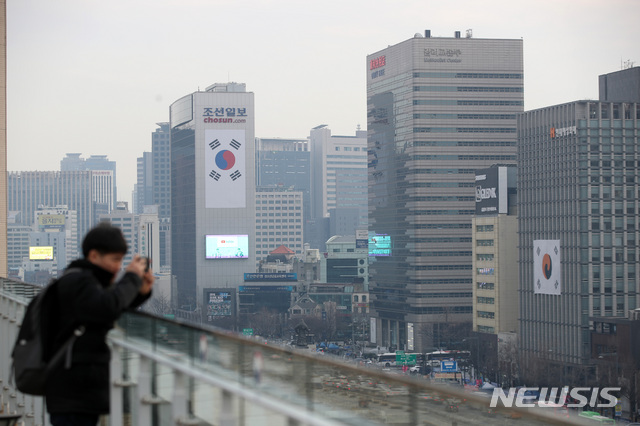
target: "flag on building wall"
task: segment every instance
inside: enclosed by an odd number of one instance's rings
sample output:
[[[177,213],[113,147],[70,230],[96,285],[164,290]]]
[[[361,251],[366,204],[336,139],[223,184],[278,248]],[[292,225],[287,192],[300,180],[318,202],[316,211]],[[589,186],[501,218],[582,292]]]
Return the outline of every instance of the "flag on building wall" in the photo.
[[[208,129],[205,133],[204,145],[206,182],[205,187],[206,197],[205,208],[246,208],[246,181],[245,158],[245,130],[236,129],[230,130]]]
[[[534,260],[533,264],[534,270],[534,293],[544,294],[561,295],[561,285],[560,240],[534,240]]]

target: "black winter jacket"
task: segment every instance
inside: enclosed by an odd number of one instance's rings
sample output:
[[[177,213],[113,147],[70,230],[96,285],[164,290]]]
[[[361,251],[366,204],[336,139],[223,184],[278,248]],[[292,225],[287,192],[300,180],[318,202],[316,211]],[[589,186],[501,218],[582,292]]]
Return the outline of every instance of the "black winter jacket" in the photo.
[[[58,289],[59,312],[56,318],[50,320],[55,321],[53,347],[59,347],[80,324],[86,328],[84,334],[77,338],[73,346],[71,367],[67,369],[63,364],[53,371],[47,383],[46,396],[47,412],[52,413],[72,413],[105,414],[109,412],[109,371],[110,351],[106,341],[106,335],[122,312],[129,308],[137,307],[151,295],[142,296],[138,293],[143,281],[135,273],[126,273],[115,285],[110,285],[113,275],[109,272],[81,258],[71,263],[66,274],[60,278]]]

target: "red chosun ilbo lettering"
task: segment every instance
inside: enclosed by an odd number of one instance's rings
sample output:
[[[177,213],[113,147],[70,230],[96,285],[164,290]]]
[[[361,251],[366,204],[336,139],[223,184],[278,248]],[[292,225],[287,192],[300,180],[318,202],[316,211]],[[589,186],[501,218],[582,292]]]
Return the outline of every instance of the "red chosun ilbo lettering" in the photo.
[[[370,61],[370,70],[383,67],[386,65],[386,56],[383,55]]]

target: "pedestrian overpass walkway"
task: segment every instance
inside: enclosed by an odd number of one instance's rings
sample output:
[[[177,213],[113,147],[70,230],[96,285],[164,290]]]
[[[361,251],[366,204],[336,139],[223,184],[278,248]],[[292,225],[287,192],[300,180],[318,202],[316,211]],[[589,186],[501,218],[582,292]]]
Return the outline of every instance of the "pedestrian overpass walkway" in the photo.
[[[327,356],[281,347],[219,330],[151,316],[141,312],[124,314],[108,338],[112,349],[111,374],[111,415],[101,420],[101,424],[112,426],[133,425],[148,426],[180,425],[251,426],[306,425],[319,426],[342,425],[505,425],[580,424],[576,419],[556,418],[551,411],[530,412],[525,409],[488,409],[490,400],[409,376],[386,373],[379,369],[346,364]],[[42,398],[25,395],[16,390],[10,380],[10,354],[27,302],[42,288],[29,284],[0,278],[0,426],[4,415],[21,415],[20,426],[49,425]]]

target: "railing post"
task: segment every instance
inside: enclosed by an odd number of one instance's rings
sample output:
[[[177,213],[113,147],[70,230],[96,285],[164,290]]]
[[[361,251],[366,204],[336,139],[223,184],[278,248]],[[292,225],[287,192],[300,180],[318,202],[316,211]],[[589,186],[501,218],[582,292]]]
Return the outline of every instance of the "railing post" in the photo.
[[[175,370],[173,371],[174,383],[174,387],[171,407],[172,417],[174,424],[179,424],[187,418],[187,380],[185,375],[181,372]]]
[[[153,398],[151,386],[151,360],[141,355],[139,361],[139,370],[137,382],[137,401],[139,402],[138,413],[138,425],[151,425],[152,411],[152,402]]]
[[[123,388],[117,384],[122,380],[122,348],[116,345],[113,345],[110,368],[110,426],[123,426]]]
[[[222,390],[222,401],[219,422],[220,426],[235,426],[234,416],[233,409],[233,397],[231,393],[226,390]]]

